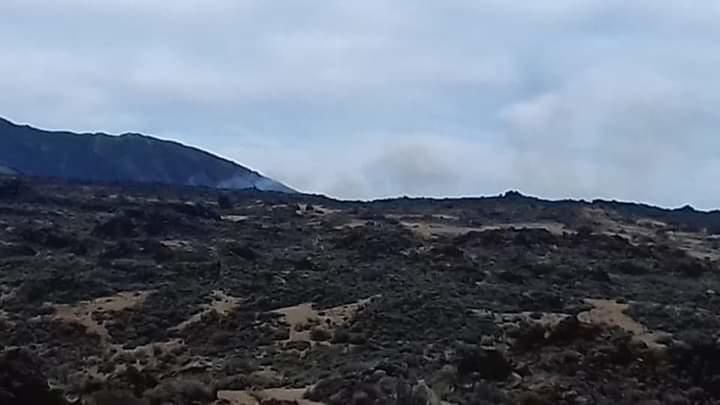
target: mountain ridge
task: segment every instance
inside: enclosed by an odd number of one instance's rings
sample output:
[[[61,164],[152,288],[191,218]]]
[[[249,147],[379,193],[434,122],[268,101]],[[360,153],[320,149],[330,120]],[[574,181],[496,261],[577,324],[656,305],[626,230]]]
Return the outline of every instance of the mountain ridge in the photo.
[[[177,141],[160,139],[153,136],[132,132],[115,135],[100,132],[82,133],[64,130],[44,130],[25,124],[21,125],[0,117],[0,166],[28,176],[55,177],[76,180],[105,181],[128,181],[148,183],[161,183],[235,189],[255,188],[265,191],[278,191],[292,193],[297,192],[285,185],[231,160],[214,154],[197,147],[189,146]]]

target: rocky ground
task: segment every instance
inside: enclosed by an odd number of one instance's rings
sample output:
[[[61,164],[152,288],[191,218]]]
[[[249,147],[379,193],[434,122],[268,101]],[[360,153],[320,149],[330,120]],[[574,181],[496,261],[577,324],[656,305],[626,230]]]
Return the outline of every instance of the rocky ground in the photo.
[[[720,213],[700,213],[689,208],[673,211],[609,202],[547,202],[512,193],[492,198],[452,200],[397,199],[367,203],[341,202],[321,197],[251,192],[225,194],[203,189],[75,184],[63,184],[47,181],[2,179],[0,186],[0,404],[180,404],[327,404],[720,404],[720,275],[718,265],[720,240],[713,235]]]

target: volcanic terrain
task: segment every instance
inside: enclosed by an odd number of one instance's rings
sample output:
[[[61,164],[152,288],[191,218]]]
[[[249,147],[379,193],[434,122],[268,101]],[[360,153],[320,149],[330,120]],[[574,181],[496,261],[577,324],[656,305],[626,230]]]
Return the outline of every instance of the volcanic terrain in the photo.
[[[499,197],[447,200],[399,199],[370,202],[344,202],[318,196],[145,185],[76,184],[7,177],[0,184],[0,405],[124,404],[337,405],[522,404],[720,404],[720,274],[718,270],[720,213],[704,213],[688,208],[669,210],[617,202],[544,201],[511,192]]]

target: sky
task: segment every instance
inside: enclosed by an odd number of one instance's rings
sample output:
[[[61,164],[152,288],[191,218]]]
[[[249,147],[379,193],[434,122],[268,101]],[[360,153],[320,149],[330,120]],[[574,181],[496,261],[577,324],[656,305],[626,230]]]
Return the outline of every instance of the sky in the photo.
[[[364,199],[393,196],[461,196],[497,194],[510,189],[548,198],[604,198],[645,202],[673,207],[688,204],[701,208],[720,208],[720,1],[630,0],[536,0],[527,2],[496,0],[368,0],[358,1],[336,0],[1,0],[0,5],[0,116],[42,128],[111,133],[140,132],[197,146],[250,167],[302,191]]]

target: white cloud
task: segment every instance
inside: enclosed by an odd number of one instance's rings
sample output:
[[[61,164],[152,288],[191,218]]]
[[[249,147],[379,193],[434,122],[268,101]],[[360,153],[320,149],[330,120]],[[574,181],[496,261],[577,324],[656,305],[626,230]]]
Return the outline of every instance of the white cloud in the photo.
[[[410,194],[435,195],[493,193],[512,187],[549,197],[616,197],[672,205],[720,206],[720,191],[715,187],[720,139],[714,133],[720,125],[720,84],[715,77],[720,64],[719,26],[720,1],[678,2],[667,0],[543,0],[528,2],[457,0],[420,3],[408,0],[327,1],[191,0],[3,0],[0,11],[0,115],[45,127],[114,132],[139,131],[174,138],[229,156],[302,189],[355,198]]]

